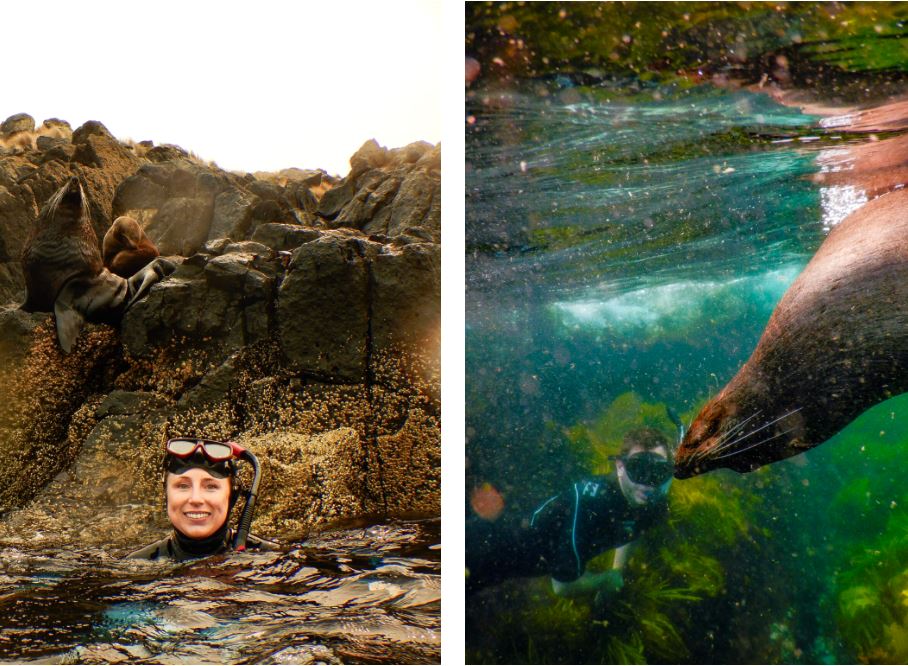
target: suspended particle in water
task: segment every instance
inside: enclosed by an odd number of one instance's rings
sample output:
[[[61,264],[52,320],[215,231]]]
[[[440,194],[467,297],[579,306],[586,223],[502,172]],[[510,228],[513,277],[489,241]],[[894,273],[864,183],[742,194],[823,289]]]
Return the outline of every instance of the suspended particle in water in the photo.
[[[479,487],[474,489],[471,495],[470,503],[473,510],[480,518],[489,521],[494,521],[500,516],[504,509],[505,505],[504,499],[498,491],[489,483],[485,482]]]
[[[465,81],[468,86],[477,79],[481,71],[481,66],[478,60],[469,56],[465,58]]]

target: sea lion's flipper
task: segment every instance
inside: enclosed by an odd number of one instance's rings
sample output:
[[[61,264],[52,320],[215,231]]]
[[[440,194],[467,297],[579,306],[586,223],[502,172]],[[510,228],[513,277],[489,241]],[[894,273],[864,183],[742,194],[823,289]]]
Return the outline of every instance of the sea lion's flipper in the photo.
[[[54,310],[58,340],[64,353],[69,353],[81,330],[84,322],[84,317],[72,307],[73,297],[73,292],[70,285],[66,286],[55,301]]]
[[[130,278],[128,279],[129,293],[128,307],[146,295],[152,286],[175,271],[177,265],[172,262],[160,256],[152,261]]]

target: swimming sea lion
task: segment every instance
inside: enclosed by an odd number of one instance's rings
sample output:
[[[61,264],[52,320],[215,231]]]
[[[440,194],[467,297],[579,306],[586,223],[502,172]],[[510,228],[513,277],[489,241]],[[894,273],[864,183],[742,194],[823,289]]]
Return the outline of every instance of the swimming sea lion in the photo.
[[[895,190],[870,201],[833,228],[820,248],[777,305],[753,354],[726,387],[700,411],[675,456],[675,477],[687,478],[722,466],[743,472],[798,454],[824,442],[871,406],[908,390],[908,190]]]
[[[116,219],[106,233],[103,240],[102,247],[104,266],[113,273],[128,279],[160,254],[158,250],[135,219],[125,216],[121,216]]]
[[[70,351],[84,322],[117,324],[128,306],[143,296],[153,284],[172,272],[175,267],[171,262],[158,258],[128,280],[114,274],[103,267],[96,234],[93,230],[83,189],[77,177],[71,177],[48,201],[41,211],[22,252],[22,265],[25,276],[27,295],[21,309],[29,312],[54,311],[59,342],[65,353]]]

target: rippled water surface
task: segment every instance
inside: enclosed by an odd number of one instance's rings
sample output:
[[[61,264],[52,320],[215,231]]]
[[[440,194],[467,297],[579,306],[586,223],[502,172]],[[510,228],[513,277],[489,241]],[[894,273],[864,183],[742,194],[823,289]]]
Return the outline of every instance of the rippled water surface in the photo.
[[[80,663],[436,663],[440,661],[440,538],[438,521],[398,523],[324,533],[281,552],[224,555],[180,564],[119,560],[102,550],[28,550],[9,546],[0,550],[0,660],[9,662]]]

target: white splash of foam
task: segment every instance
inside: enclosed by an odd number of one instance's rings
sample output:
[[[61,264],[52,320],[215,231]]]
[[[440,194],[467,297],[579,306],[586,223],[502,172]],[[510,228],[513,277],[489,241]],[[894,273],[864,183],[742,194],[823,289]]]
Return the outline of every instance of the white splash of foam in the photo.
[[[691,328],[710,318],[719,298],[778,300],[804,266],[798,264],[757,275],[740,277],[727,280],[693,280],[648,286],[600,299],[589,298],[556,302],[550,306],[563,325],[569,328],[600,329],[619,334],[636,334],[644,330],[651,335],[685,335]]]

